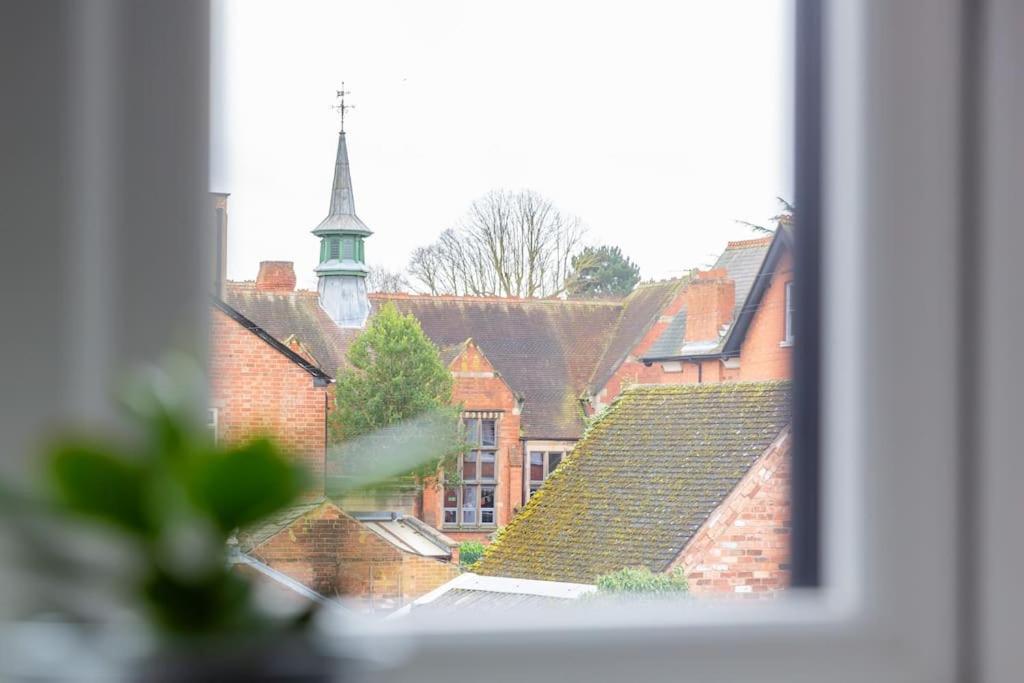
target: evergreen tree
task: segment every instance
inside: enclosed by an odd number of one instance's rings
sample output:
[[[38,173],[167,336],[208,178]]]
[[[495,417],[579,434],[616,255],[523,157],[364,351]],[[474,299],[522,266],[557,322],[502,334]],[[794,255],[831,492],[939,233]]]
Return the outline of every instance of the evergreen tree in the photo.
[[[600,298],[623,297],[629,294],[640,279],[639,267],[621,253],[620,248],[605,245],[598,247],[587,247],[572,259],[572,270],[567,283],[567,292],[570,297],[579,298]]]
[[[354,340],[347,353],[348,367],[340,370],[335,387],[335,408],[328,419],[332,441],[341,446],[334,453],[344,459],[343,469],[351,470],[354,459],[362,462],[363,472],[370,481],[381,474],[388,476],[411,474],[421,481],[436,474],[439,467],[451,472],[463,443],[458,409],[450,405],[452,397],[452,376],[441,360],[438,350],[426,336],[414,316],[401,314],[393,304],[387,303],[372,318],[366,330]]]

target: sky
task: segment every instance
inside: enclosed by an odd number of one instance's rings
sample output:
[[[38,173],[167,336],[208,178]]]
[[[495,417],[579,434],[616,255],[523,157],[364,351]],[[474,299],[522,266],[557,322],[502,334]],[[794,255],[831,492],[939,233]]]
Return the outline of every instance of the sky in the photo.
[[[778,210],[777,195],[792,200],[792,0],[633,0],[626,2],[551,0],[510,2],[438,0],[290,1],[214,0],[211,190],[230,193],[228,275],[232,280],[254,279],[261,260],[294,260],[300,287],[314,288],[319,244],[310,232],[327,213],[338,130],[335,93],[343,81],[350,93],[346,127],[357,215],[375,232],[365,246],[368,265],[403,270],[414,247],[428,244],[462,217],[472,201],[493,189],[534,189],[588,225],[587,243],[617,245],[640,266],[643,279],[662,279],[710,265],[729,240],[757,236],[737,221],[764,223]]]

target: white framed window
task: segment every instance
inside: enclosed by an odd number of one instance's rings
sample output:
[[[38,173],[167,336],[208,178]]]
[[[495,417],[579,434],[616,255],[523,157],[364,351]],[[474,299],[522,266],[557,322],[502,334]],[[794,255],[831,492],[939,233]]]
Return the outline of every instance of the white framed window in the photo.
[[[526,473],[527,486],[526,491],[526,499],[532,496],[540,487],[546,479],[558,466],[566,454],[565,450],[530,450],[528,454],[528,465]]]
[[[961,583],[954,559],[964,554],[966,521],[959,471],[961,408],[957,383],[936,368],[959,367],[957,335],[962,312],[955,306],[919,306],[922,300],[960,301],[959,177],[961,140],[959,70],[962,3],[948,0],[913,7],[861,0],[827,3],[823,28],[826,39],[822,195],[826,197],[822,254],[822,449],[826,464],[821,481],[823,588],[790,592],[770,604],[694,601],[685,606],[650,603],[546,612],[543,619],[520,614],[472,627],[424,617],[404,626],[419,639],[419,653],[381,678],[447,680],[468,666],[487,664],[489,677],[499,681],[570,680],[817,681],[827,682],[980,680],[958,662],[966,643],[977,638],[961,611],[964,593],[978,587]],[[1016,630],[1005,620],[990,632],[1009,644]],[[885,352],[895,341],[916,351],[911,359]],[[1016,594],[994,588],[1014,605],[1022,604]],[[1007,512],[1006,502],[986,501],[986,505]],[[1012,680],[1018,669],[1006,668],[1003,680]],[[522,648],[509,648],[509,638],[517,638]],[[935,262],[951,264],[937,274]],[[985,573],[1000,574],[995,562]],[[472,662],[464,659],[472,641]]]

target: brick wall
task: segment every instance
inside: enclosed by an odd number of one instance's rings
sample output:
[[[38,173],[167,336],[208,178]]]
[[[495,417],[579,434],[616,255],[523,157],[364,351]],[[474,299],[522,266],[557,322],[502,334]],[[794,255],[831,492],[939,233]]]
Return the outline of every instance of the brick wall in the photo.
[[[791,252],[787,250],[779,259],[768,288],[763,295],[760,306],[751,323],[741,348],[740,381],[752,381],[787,378],[791,376],[792,347],[782,345],[785,335],[785,285],[793,279],[793,261]]]
[[[516,397],[488,360],[475,344],[469,343],[449,366],[454,378],[453,403],[461,405],[465,411],[502,411],[498,423],[497,480],[495,508],[497,527],[507,523],[522,504],[522,448],[520,440],[520,417]],[[427,485],[424,490],[422,520],[443,531],[455,540],[486,540],[493,529],[461,531],[443,526],[443,492],[439,486]]]
[[[326,446],[325,431],[327,388],[314,388],[311,375],[219,309],[212,308],[210,379],[211,406],[217,410],[218,439],[228,442],[235,442],[257,435],[272,436],[308,467],[316,482],[310,496],[322,495]]]
[[[752,597],[767,597],[785,588],[789,582],[790,507],[789,496],[791,437],[787,429],[754,464],[737,486],[709,517],[670,567],[682,566],[688,578],[691,592],[697,595],[724,594]]]
[[[403,552],[331,503],[326,502],[253,550],[251,555],[324,595],[345,597],[355,607],[370,611],[395,609],[436,588],[459,574],[457,565],[445,561]]]

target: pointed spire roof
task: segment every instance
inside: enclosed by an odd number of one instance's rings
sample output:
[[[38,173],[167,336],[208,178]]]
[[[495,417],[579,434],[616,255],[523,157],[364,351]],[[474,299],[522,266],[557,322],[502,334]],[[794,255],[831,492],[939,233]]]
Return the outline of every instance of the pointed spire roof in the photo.
[[[352,234],[369,235],[373,233],[355,214],[354,201],[345,133],[341,130],[339,136],[329,214],[314,230],[312,234],[319,235],[326,233],[342,232]]]

